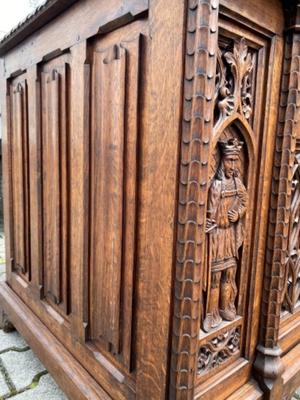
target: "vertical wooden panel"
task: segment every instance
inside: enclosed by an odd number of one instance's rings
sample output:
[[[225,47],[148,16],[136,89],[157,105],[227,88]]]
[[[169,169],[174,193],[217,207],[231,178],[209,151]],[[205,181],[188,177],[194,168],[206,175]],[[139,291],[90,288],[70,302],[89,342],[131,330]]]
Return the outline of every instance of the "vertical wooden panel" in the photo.
[[[69,230],[69,188],[68,153],[69,149],[68,142],[68,106],[67,102],[68,94],[67,65],[64,56],[60,59],[55,59],[42,67],[41,79],[42,87],[42,102],[43,176],[43,235],[44,257],[44,290],[46,297],[61,309],[66,315],[69,311],[69,302],[68,298],[69,284],[68,268]]]
[[[44,227],[44,258],[45,278],[46,294],[50,296],[57,305],[61,300],[60,275],[61,260],[60,253],[61,238],[60,225],[61,212],[60,193],[60,145],[59,102],[59,74],[54,70],[50,76],[47,76],[45,86],[47,102],[47,128],[43,136],[44,140],[43,145],[43,174]]]
[[[5,78],[4,59],[0,60],[0,71],[1,75],[0,88],[0,95],[2,131],[2,166],[3,188],[3,201],[4,221],[5,243],[6,269],[6,280],[11,284],[11,279],[13,264],[13,212],[12,189],[11,185],[12,181],[12,169],[11,148],[12,144],[11,127],[11,105],[12,89]]]
[[[175,200],[180,128],[179,123],[180,119],[183,53],[183,31],[185,24],[185,2],[170,0],[167,7],[165,0],[152,0],[149,15],[149,35],[151,39],[147,42],[149,58],[145,60],[145,70],[141,79],[144,89],[143,97],[142,132],[141,145],[143,150],[140,154],[142,167],[140,178],[138,247],[137,248],[138,263],[137,318],[136,348],[137,354],[137,398],[158,400],[167,398],[168,360],[171,291],[174,250],[174,238]]]
[[[131,359],[132,330],[133,314],[133,298],[135,282],[136,246],[136,235],[137,191],[137,162],[139,119],[139,98],[140,56],[141,36],[139,35],[137,39],[127,42],[122,43],[122,47],[126,49],[126,67],[125,90],[126,97],[125,102],[125,118],[124,122],[125,134],[124,163],[125,168],[124,173],[124,195],[123,252],[121,306],[121,310],[122,314],[121,318],[122,324],[121,328],[122,334],[122,351],[124,360],[124,364],[130,367]]]
[[[13,230],[14,250],[14,269],[30,279],[30,238],[29,187],[29,179],[28,135],[27,102],[28,101],[26,80],[11,86],[11,115],[12,153],[12,195],[14,226]]]
[[[14,111],[13,116],[13,189],[14,215],[15,221],[14,228],[15,250],[15,267],[25,273],[25,244],[24,239],[25,229],[24,231],[25,218],[23,206],[24,204],[23,169],[23,157],[22,118],[23,120],[22,111],[22,86],[18,85],[13,94],[13,107]]]
[[[124,121],[125,81],[125,67],[126,55],[125,50],[119,47],[114,47],[112,56],[109,52],[96,53],[94,69],[95,73],[95,98],[96,106],[99,110],[99,115],[96,121],[96,128],[93,146],[95,150],[93,162],[94,182],[93,193],[93,245],[94,249],[92,260],[95,270],[94,291],[93,302],[92,333],[93,337],[99,336],[114,347],[115,352],[119,352],[120,295],[121,283],[123,209]]]
[[[98,345],[112,353],[129,369],[131,368],[131,349],[133,337],[133,295],[135,286],[137,187],[137,162],[139,119],[139,90],[141,34],[137,31],[127,41],[125,32],[120,31],[118,37],[124,39],[113,46],[114,36],[109,36],[104,40],[100,40],[96,43],[93,55],[92,96],[92,129],[91,194],[91,240],[90,303],[91,337]]]
[[[72,305],[72,335],[81,341],[85,341],[88,322],[87,310],[88,304],[88,265],[89,225],[89,181],[88,177],[89,167],[89,103],[90,67],[87,63],[87,45],[86,41],[82,41],[71,48],[72,62],[71,87],[77,89],[71,91],[71,122],[72,140],[70,143],[70,164],[71,184],[70,188],[71,202],[70,218],[71,220],[71,249],[70,253],[71,271]]]
[[[28,144],[28,152],[29,158],[28,162],[29,168],[30,208],[30,231],[31,277],[32,289],[38,299],[41,295],[42,277],[43,270],[42,247],[42,193],[41,180],[42,176],[41,155],[41,127],[40,120],[41,116],[40,81],[38,73],[38,69],[35,64],[27,71],[28,93]]]

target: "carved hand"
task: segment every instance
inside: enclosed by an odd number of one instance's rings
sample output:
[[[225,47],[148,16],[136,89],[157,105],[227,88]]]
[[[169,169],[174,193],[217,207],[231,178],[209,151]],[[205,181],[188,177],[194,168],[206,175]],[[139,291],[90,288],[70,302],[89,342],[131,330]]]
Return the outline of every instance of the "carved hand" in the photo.
[[[238,211],[234,210],[229,210],[228,213],[228,217],[229,221],[233,223],[237,221],[238,221],[239,217],[239,215]]]
[[[216,221],[213,219],[207,218],[206,221],[206,232],[208,232],[212,227],[216,225]]]

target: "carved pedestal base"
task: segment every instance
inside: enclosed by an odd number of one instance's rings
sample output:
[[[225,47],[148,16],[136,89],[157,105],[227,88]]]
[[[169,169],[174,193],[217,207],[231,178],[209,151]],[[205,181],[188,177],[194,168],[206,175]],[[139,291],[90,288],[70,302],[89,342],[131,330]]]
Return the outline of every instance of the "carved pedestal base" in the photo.
[[[265,399],[270,400],[276,400],[282,398],[283,383],[282,375],[284,368],[281,358],[281,350],[277,347],[273,349],[268,348],[258,345],[257,350],[257,356],[254,365],[254,369],[256,378],[265,394]]]

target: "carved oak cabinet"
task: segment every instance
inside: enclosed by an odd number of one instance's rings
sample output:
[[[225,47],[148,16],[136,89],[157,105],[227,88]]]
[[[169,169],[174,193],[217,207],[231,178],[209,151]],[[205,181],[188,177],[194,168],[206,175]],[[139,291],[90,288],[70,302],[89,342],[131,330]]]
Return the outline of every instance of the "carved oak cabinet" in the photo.
[[[48,0],[0,42],[1,66],[1,109],[3,125],[3,162],[7,281],[0,285],[0,304],[11,321],[26,339],[70,399],[101,399],[178,400],[207,399],[222,400],[289,399],[300,383],[300,85],[300,0]]]

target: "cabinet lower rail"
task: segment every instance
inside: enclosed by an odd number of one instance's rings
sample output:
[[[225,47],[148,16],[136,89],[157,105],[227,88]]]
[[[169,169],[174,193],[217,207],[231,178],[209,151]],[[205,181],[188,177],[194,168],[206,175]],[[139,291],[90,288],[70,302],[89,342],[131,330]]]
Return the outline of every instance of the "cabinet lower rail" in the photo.
[[[111,398],[93,378],[75,359],[56,338],[35,315],[19,298],[5,282],[0,284],[0,301],[1,307],[8,316],[10,320],[26,341],[68,397],[73,400],[82,400],[86,399],[95,400],[111,400]]]

